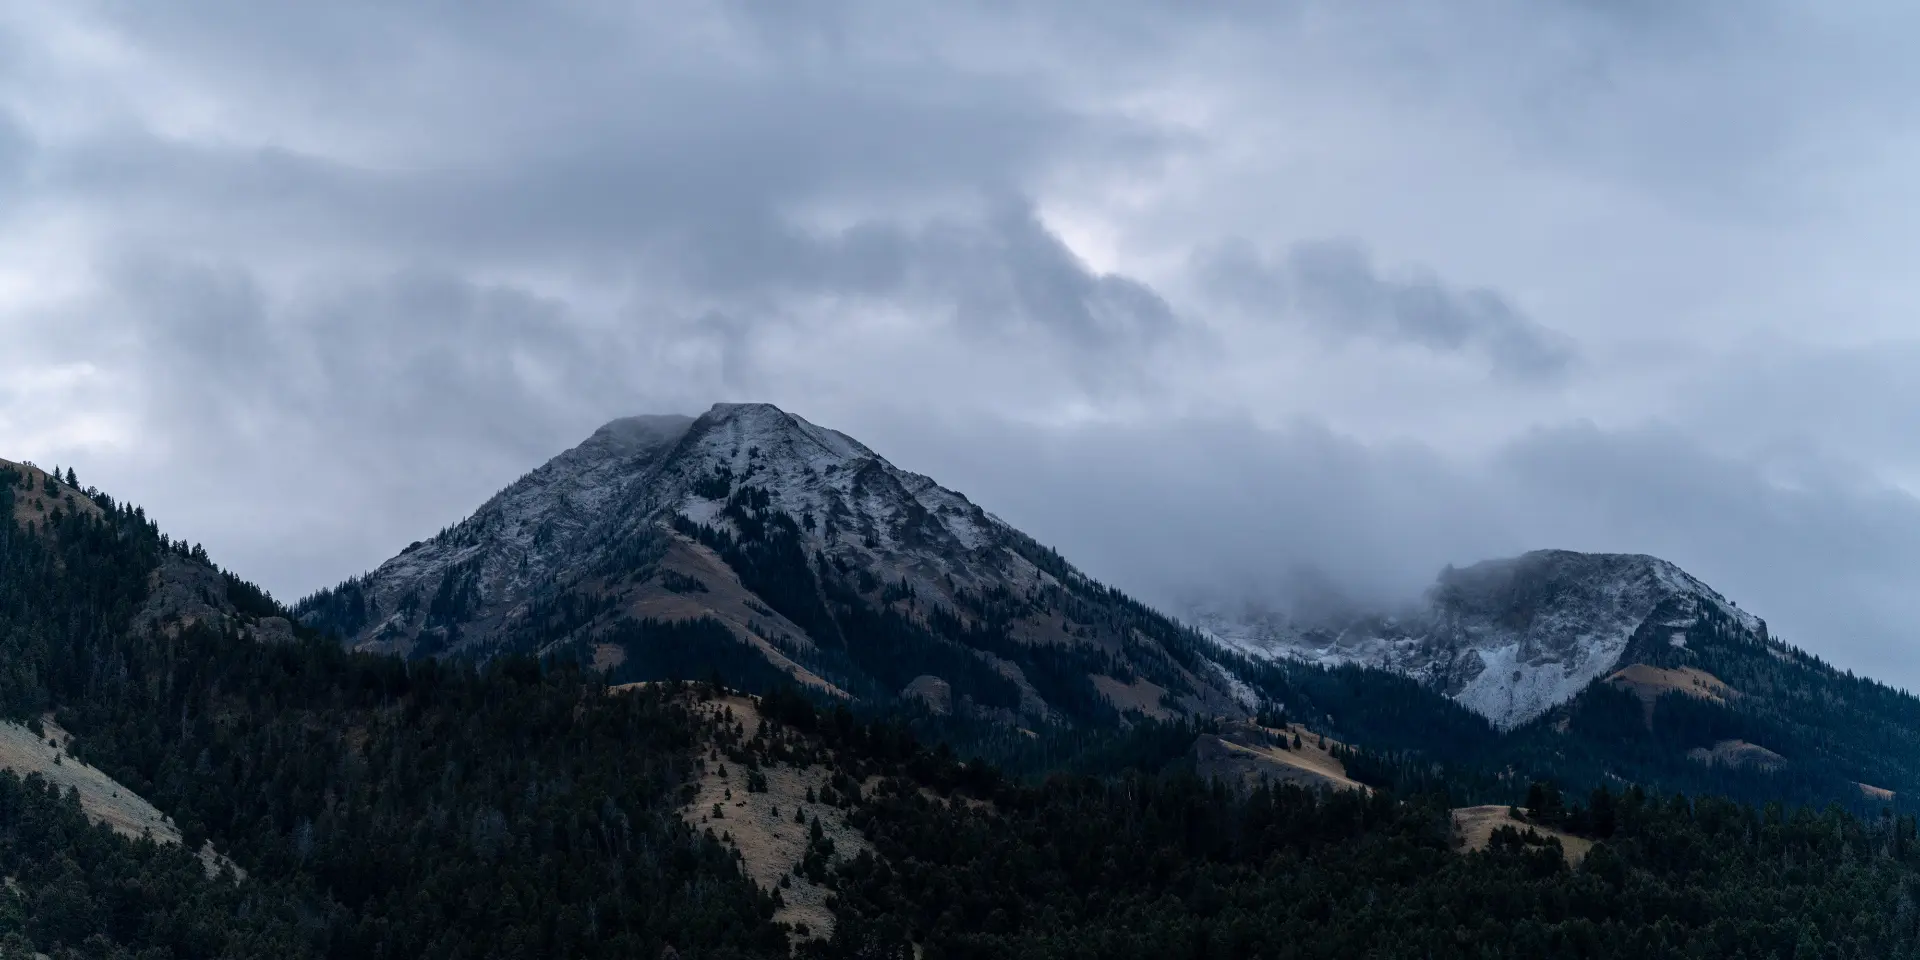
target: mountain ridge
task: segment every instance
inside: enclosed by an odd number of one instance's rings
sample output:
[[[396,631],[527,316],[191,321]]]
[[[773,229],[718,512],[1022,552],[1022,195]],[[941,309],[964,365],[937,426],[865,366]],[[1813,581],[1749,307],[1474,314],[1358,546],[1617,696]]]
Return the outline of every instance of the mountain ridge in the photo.
[[[1419,602],[1388,613],[1369,612],[1338,619],[1298,620],[1268,611],[1251,610],[1240,616],[1196,605],[1185,616],[1221,645],[1261,658],[1285,657],[1326,666],[1354,664],[1402,673],[1437,689],[1507,730],[1539,717],[1621,666],[1636,632],[1660,616],[1678,630],[1712,607],[1761,640],[1768,638],[1766,624],[1672,562],[1646,554],[1607,554],[1548,549],[1443,570]]]
[[[929,737],[1040,772],[1092,732],[1257,720],[1272,729],[1295,723],[1354,747],[1353,780],[1370,784],[1431,784],[1439,764],[1470,780],[1475,796],[1502,795],[1519,770],[1564,777],[1584,786],[1627,780],[1762,799],[1873,801],[1864,783],[1902,799],[1920,795],[1920,764],[1888,744],[1920,744],[1920,711],[1913,698],[1840,672],[1772,637],[1765,624],[1674,564],[1648,555],[1540,551],[1442,572],[1420,607],[1383,614],[1349,610],[1330,624],[1278,623],[1289,632],[1237,638],[1199,617],[1198,631],[1085,576],[1062,556],[930,478],[899,469],[858,441],[766,404],[719,405],[700,417],[617,420],[492,498],[469,518],[374,570],[297,605],[302,621],[363,651],[484,661],[527,654],[603,672],[610,683],[715,679],[755,695],[799,685],[871,715],[901,718]],[[1781,758],[1766,764],[1705,763],[1737,740]]]
[[[361,650],[484,659],[506,649],[545,654],[591,650],[596,663],[629,670],[633,680],[692,666],[676,632],[711,622],[776,672],[819,689],[871,699],[902,699],[924,679],[948,683],[962,711],[1015,724],[1130,711],[1243,715],[1254,705],[1191,632],[1088,578],[1052,551],[931,478],[898,468],[859,441],[767,404],[718,404],[699,417],[627,418],[615,421],[487,500],[473,515],[366,573],[296,604],[301,617]],[[744,670],[765,673],[724,645],[709,652]]]

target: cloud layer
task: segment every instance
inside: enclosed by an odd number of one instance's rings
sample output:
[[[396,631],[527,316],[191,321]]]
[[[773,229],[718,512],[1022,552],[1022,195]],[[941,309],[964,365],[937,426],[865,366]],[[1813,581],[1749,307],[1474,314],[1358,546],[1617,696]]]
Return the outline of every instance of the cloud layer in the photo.
[[[1910,332],[1914,115],[1906,7],[1858,4],[1848,22],[1791,4],[1460,3],[1437,9],[1306,0],[1251,8],[1126,0],[1089,17],[1078,5],[720,3],[401,5],[349,1],[307,6],[36,4],[0,11],[0,452],[75,467],[283,595],[297,595],[374,564],[615,416],[757,398],[787,405],[962,489],[1102,575],[1160,601],[1200,587],[1277,594],[1309,569],[1358,594],[1417,591],[1440,565],[1542,546],[1655,552],[1683,564],[1815,651],[1904,684],[1920,680],[1908,584],[1920,570],[1920,447],[1908,422],[1920,350]]]

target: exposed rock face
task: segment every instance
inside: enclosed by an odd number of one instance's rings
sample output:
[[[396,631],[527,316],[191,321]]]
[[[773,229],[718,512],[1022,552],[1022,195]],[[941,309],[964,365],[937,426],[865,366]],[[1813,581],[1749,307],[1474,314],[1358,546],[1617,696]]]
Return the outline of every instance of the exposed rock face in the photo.
[[[1090,581],[1054,553],[930,478],[904,471],[852,438],[765,404],[719,404],[700,417],[643,417],[617,421],[501,492],[467,520],[427,542],[414,544],[374,571],[302,602],[296,610],[306,623],[336,632],[354,647],[405,654],[487,658],[503,651],[550,652],[611,641],[623,623],[713,620],[781,672],[818,688],[860,696],[918,696],[916,676],[937,676],[948,684],[947,707],[1016,720],[1059,720],[1062,703],[1084,714],[1099,713],[1095,676],[1137,675],[1152,683],[1172,711],[1240,715],[1245,708],[1197,635]],[[661,653],[622,660],[630,673],[677,659]]]
[[[168,552],[149,578],[150,592],[146,603],[134,623],[144,629],[176,632],[188,626],[201,623],[222,628],[234,622],[233,609],[229,601],[224,577],[211,566]]]
[[[282,644],[294,642],[295,637],[291,622],[283,617],[262,617],[252,627],[252,637],[258,642],[268,644]]]
[[[902,697],[918,699],[925,703],[930,710],[937,715],[946,715],[951,713],[953,708],[952,691],[950,684],[936,676],[923,675],[914,679],[902,692]]]
[[[1681,633],[1709,608],[1757,638],[1766,638],[1766,625],[1671,563],[1645,555],[1593,554],[1548,550],[1443,572],[1420,605],[1391,615],[1378,614],[1331,622],[1303,622],[1270,613],[1248,616],[1202,609],[1190,617],[1222,644],[1259,656],[1295,658],[1328,665],[1354,663],[1403,672],[1436,688],[1506,729],[1533,719],[1619,667],[1631,641],[1645,629]]]
[[[579,445],[517,480],[460,524],[426,542],[416,542],[366,576],[346,582],[317,607],[311,599],[299,609],[302,616],[345,635],[354,647],[407,654],[422,646],[437,654],[497,645],[505,623],[521,604],[582,573],[609,548],[609,524],[641,490],[636,489],[659,465],[693,421],[685,416],[632,417],[608,423]]]
[[[236,608],[229,595],[225,576],[209,564],[171,552],[164,555],[159,566],[149,575],[150,590],[147,601],[132,623],[135,630],[175,635],[197,624],[220,630],[235,630],[257,642],[271,644],[291,644],[296,638],[293,623],[284,617],[248,615]]]

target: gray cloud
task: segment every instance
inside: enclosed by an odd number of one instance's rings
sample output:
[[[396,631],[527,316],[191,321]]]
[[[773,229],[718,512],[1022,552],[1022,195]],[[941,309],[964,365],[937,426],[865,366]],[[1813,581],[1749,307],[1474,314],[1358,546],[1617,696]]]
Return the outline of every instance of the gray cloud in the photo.
[[[12,186],[23,173],[33,146],[26,133],[5,111],[0,111],[0,184]]]
[[[1484,356],[1498,375],[1525,380],[1545,381],[1563,378],[1578,357],[1571,339],[1527,317],[1498,291],[1482,288],[1455,289],[1426,271],[1411,271],[1402,276],[1382,276],[1364,250],[1352,242],[1321,240],[1298,243],[1279,260],[1268,260],[1243,239],[1205,249],[1196,257],[1195,272],[1225,305],[1256,316],[1305,324],[1337,343],[1356,338],[1403,342],[1440,352],[1474,352]]]
[[[332,550],[378,558],[402,530],[410,540],[456,518],[516,475],[582,438],[615,410],[699,410],[717,396],[763,397],[773,384],[801,385],[771,340],[832,338],[836,317],[792,315],[780,303],[826,297],[843,307],[878,304],[924,312],[925,326],[910,343],[921,362],[944,363],[927,345],[944,341],[987,357],[1018,343],[1062,377],[1095,392],[1152,389],[1139,378],[1144,349],[1177,333],[1171,308],[1135,280],[1091,272],[1021,204],[1009,203],[974,221],[941,220],[916,231],[870,221],[822,238],[785,233],[793,242],[770,271],[691,287],[686,307],[644,303],[607,322],[562,299],[514,284],[479,282],[442,269],[418,267],[377,274],[337,273],[277,287],[242,261],[123,251],[101,265],[107,297],[67,325],[66,351],[134,372],[138,432],[171,438],[174,457],[222,465],[223,479],[259,498],[249,507],[296,526],[311,555],[290,554],[283,539],[229,542],[223,555],[286,592],[339,575]],[[235,500],[188,498],[158,512],[185,527],[218,530]],[[363,515],[344,527],[333,510],[347,504]],[[290,489],[316,509],[282,503]]]

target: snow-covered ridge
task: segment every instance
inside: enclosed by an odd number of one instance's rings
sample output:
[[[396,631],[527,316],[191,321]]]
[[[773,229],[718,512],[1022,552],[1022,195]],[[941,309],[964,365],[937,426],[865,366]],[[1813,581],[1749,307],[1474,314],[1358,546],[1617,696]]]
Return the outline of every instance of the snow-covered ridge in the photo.
[[[635,476],[645,473],[695,421],[689,416],[628,417],[606,424],[581,444],[533,470],[494,496],[465,520],[430,539],[414,544],[355,582],[364,591],[371,616],[356,638],[357,644],[383,650],[409,650],[445,584],[479,619],[497,621],[538,587],[564,576],[592,552],[593,535],[629,494]]]
[[[1025,539],[961,495],[921,475],[902,470],[852,438],[767,404],[717,404],[700,417],[648,416],[617,420],[501,491],[465,520],[427,541],[419,542],[347,586],[363,596],[367,617],[354,629],[356,646],[407,652],[420,642],[448,644],[447,650],[487,647],[496,629],[556,586],[589,578],[599,562],[628,546],[657,537],[675,514],[701,524],[727,526],[722,513],[729,498],[746,486],[765,492],[772,507],[802,522],[808,550],[855,563],[888,582],[906,581],[932,603],[958,590],[1030,589],[1051,579],[1016,549]]]
[[[1188,610],[1189,621],[1220,645],[1255,656],[1292,658],[1323,665],[1358,664],[1404,673],[1442,691],[1503,729],[1515,727],[1574,697],[1584,686],[1616,669],[1636,632],[1661,608],[1679,611],[1670,625],[1684,629],[1705,607],[1714,609],[1754,637],[1765,638],[1766,625],[1672,563],[1650,556],[1546,550],[1444,571],[1419,605],[1392,615],[1361,616],[1330,623],[1302,623],[1272,610],[1238,611],[1199,607]]]
[[[718,518],[726,497],[746,485],[766,491],[773,507],[800,521],[809,549],[867,565],[890,579],[906,579],[921,592],[936,598],[948,591],[948,577],[959,587],[977,590],[990,582],[1029,587],[1045,577],[1011,547],[1013,531],[966,498],[925,476],[902,470],[856,440],[766,404],[719,404],[689,430],[674,454],[677,472],[675,511],[696,523],[725,524]],[[710,477],[728,477],[723,491]]]

